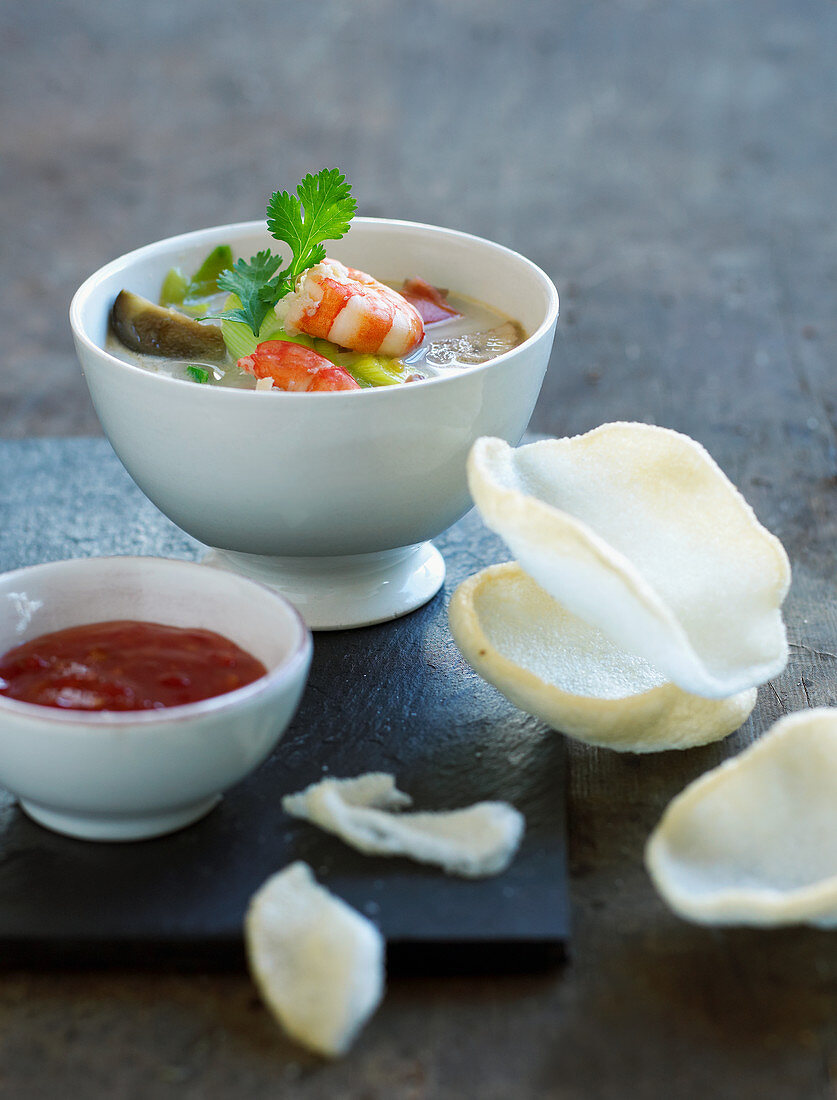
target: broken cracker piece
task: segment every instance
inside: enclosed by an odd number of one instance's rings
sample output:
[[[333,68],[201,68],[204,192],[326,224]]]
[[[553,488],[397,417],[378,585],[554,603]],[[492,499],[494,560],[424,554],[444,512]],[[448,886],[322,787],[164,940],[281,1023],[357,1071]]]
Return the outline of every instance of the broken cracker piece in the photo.
[[[359,777],[347,779],[327,779],[311,785],[302,792],[284,797],[282,803],[285,812],[319,826],[362,852],[372,855],[403,855],[418,861],[440,866],[447,872],[473,878],[497,874],[506,869],[518,849],[525,825],[523,815],[508,803],[484,802],[453,811],[407,813],[393,812],[411,804],[410,797],[396,788],[394,776],[384,773],[369,773]]]
[[[270,877],[251,899],[244,926],[249,967],[265,1002],[284,1030],[299,1043],[324,1056],[333,1057],[344,1053],[382,1000],[384,985],[384,943],[380,932],[370,921],[317,883],[308,865],[298,861]]]

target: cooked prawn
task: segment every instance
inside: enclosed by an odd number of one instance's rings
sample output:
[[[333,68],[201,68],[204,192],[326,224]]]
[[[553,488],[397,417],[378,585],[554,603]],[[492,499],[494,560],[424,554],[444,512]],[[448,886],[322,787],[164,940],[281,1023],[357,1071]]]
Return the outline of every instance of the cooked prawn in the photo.
[[[273,340],[259,344],[252,355],[238,359],[238,366],[258,379],[271,378],[275,387],[286,391],[307,392],[348,390],[361,388],[357,382],[346,370],[306,347],[289,341]]]
[[[424,326],[420,313],[401,294],[363,272],[326,258],[302,274],[293,293],[281,301],[277,311],[282,317],[285,331],[292,335],[299,333],[326,339],[340,346],[357,352],[376,353],[392,357],[407,355],[418,346],[424,335]]]

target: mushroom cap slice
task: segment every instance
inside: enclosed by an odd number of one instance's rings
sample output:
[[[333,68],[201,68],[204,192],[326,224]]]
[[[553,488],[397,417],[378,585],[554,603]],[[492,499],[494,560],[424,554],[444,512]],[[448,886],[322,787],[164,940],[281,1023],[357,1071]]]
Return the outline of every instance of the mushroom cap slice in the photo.
[[[655,887],[672,909],[684,918],[703,924],[742,924],[764,926],[800,923],[837,928],[837,708],[819,708],[785,716],[748,749],[697,779],[671,802],[646,845],[645,861]]]
[[[701,445],[678,432],[645,424],[613,423],[573,438],[541,441],[515,449],[500,439],[482,438],[475,443],[468,460],[469,486],[483,521],[503,538],[524,570],[569,611],[602,630],[619,648],[642,657],[683,690],[711,698],[725,698],[775,676],[787,663],[787,644],[780,609],[790,582],[790,566],[780,542],[759,523],[750,507]]]
[[[245,919],[245,939],[251,972],[268,1007],[289,1035],[303,1045],[329,1058],[344,1053],[382,1000],[384,984],[384,941],[378,929],[367,919],[316,882],[309,866],[299,861],[270,877],[252,898]]]
[[[587,743],[622,751],[649,752],[689,747],[720,739],[739,727],[752,711],[757,696],[754,687],[722,701],[690,695],[668,681],[643,658],[623,651],[596,628],[575,617],[534,582],[515,562],[488,567],[459,585],[449,606],[450,627],[457,645],[470,665],[513,703],[562,732]]]
[[[226,348],[221,329],[214,325],[205,325],[177,310],[158,305],[143,297],[123,289],[114,301],[111,313],[112,328],[122,343],[131,350],[138,353],[170,358],[194,358],[218,361],[226,357]]]

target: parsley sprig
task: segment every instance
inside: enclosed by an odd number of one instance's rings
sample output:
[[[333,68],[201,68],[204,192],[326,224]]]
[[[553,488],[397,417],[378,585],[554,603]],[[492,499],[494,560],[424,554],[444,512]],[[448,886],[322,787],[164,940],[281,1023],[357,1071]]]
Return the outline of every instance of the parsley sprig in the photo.
[[[241,259],[218,276],[217,286],[237,296],[242,305],[220,315],[223,319],[246,322],[257,336],[265,318],[279,300],[291,292],[299,275],[326,257],[322,241],[339,239],[346,233],[356,208],[350,186],[338,169],[324,169],[316,175],[307,174],[296,188],[296,195],[276,191],[267,205],[267,224],[272,236],[291,247],[292,261],[281,271],[282,258],[268,249],[259,252],[248,261]]]

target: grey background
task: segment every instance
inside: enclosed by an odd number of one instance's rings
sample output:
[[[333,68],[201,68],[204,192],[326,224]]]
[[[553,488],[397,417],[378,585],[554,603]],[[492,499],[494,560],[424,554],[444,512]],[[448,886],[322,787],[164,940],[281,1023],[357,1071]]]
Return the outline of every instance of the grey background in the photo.
[[[554,277],[564,304],[552,364],[532,426],[554,434],[578,433],[611,418],[643,419],[685,430],[705,443],[789,550],[796,578],[786,610],[793,657],[785,674],[763,689],[751,722],[722,746],[650,758],[623,757],[571,746],[571,821],[575,957],[566,973],[538,977],[395,981],[380,1012],[345,1062],[323,1068],[280,1038],[244,975],[16,974],[0,978],[0,1094],[22,1099],[60,1096],[293,1098],[724,1097],[834,1097],[837,1092],[837,952],[833,935],[802,929],[721,932],[690,927],[664,910],[641,867],[642,844],[668,800],[689,781],[766,729],[784,710],[837,701],[834,559],[837,482],[834,435],[837,260],[835,217],[837,6],[830,0],[460,0],[407,2],[67,2],[0,5],[0,252],[4,275],[0,304],[0,436],[97,433],[72,350],[65,313],[74,288],[101,263],[130,248],[191,228],[261,216],[267,194],[328,163],[348,172],[364,214],[423,220],[486,235],[528,254]]]

